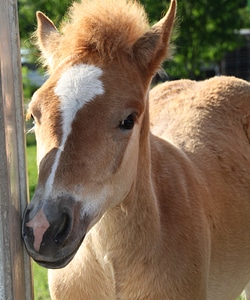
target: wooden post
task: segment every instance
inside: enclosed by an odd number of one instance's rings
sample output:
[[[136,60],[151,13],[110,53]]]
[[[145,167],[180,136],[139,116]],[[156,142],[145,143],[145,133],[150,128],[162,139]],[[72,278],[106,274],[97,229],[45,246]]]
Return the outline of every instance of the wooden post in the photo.
[[[25,252],[21,237],[21,223],[22,213],[27,202],[28,195],[25,156],[24,118],[22,103],[22,91],[21,68],[18,17],[16,0],[1,0],[0,11],[0,300],[28,300],[33,299],[31,268],[30,260]]]

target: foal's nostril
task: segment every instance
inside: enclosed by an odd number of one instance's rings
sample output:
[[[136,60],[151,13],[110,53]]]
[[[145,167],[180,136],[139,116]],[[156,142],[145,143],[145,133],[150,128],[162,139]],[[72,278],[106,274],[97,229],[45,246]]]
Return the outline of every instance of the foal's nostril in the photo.
[[[63,214],[62,220],[60,225],[53,239],[56,244],[60,244],[64,242],[67,238],[70,232],[71,228],[70,216],[66,214]]]

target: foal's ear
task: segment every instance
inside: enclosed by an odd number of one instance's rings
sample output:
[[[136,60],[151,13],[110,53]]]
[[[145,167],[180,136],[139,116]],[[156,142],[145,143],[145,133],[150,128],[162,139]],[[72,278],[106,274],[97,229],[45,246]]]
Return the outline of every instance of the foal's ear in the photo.
[[[148,74],[153,75],[167,55],[169,51],[169,47],[171,34],[175,20],[176,8],[177,5],[176,0],[171,0],[170,6],[166,15],[140,38],[136,42],[133,47],[133,51],[137,62],[142,70]]]
[[[60,34],[57,29],[53,22],[44,14],[42,12],[38,12],[36,13],[37,21],[37,29],[36,34],[37,40],[37,44],[40,50],[45,61],[45,64],[49,66],[50,67],[52,67],[53,63],[53,56],[56,50],[57,45],[59,41]]]

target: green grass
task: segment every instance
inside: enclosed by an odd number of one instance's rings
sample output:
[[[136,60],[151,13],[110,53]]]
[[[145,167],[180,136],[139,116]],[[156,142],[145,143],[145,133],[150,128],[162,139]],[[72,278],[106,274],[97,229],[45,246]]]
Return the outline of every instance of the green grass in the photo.
[[[28,134],[27,137],[27,159],[28,169],[29,185],[30,199],[31,199],[34,193],[35,188],[37,180],[37,176],[36,153],[36,148],[34,136],[32,134]],[[41,267],[35,263],[33,263],[34,281],[34,290],[35,300],[49,300],[50,298],[48,289],[47,276],[47,271],[46,269]],[[243,296],[236,299],[239,300],[244,300]]]
[[[34,281],[34,296],[35,300],[50,300],[50,297],[48,288],[47,273],[47,269],[41,267],[37,264],[34,261],[33,263]]]

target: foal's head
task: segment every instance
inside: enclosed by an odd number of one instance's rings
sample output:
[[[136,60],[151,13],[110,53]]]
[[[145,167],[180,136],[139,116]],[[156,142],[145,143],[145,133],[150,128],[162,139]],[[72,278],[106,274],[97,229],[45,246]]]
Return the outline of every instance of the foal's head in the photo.
[[[51,268],[63,267],[71,260],[88,231],[97,223],[107,210],[121,203],[129,193],[136,179],[139,153],[148,131],[147,104],[147,93],[151,78],[167,54],[169,39],[175,16],[175,0],[173,0],[166,16],[152,28],[148,28],[144,11],[141,6],[133,1],[98,0],[88,1],[74,5],[70,11],[70,19],[59,32],[52,22],[42,13],[37,14],[38,23],[37,40],[45,63],[49,69],[50,76],[46,83],[35,93],[29,106],[29,115],[34,119],[37,144],[37,158],[39,169],[39,179],[33,199],[25,211],[23,223],[23,236],[28,252],[41,265]]]

